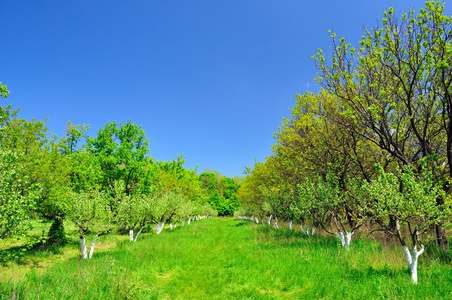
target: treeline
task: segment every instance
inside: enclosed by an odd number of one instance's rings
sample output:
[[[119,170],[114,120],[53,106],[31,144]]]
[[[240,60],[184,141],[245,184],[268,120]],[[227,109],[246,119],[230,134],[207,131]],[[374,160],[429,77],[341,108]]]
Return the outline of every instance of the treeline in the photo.
[[[418,14],[413,10],[397,17],[391,8],[385,13],[380,26],[365,30],[357,48],[353,47],[343,38],[339,39],[331,32],[332,52],[327,54],[320,50],[313,58],[318,69],[317,81],[321,87],[320,92],[297,95],[291,118],[284,120],[275,137],[277,142],[273,147],[273,155],[248,170],[249,174],[239,192],[243,207],[241,213],[258,222],[266,218],[268,223],[282,221],[299,223],[306,234],[313,234],[316,227],[338,236],[344,248],[348,248],[354,233],[364,224],[370,226],[370,231],[383,231],[402,246],[412,275],[413,282],[417,282],[417,262],[426,244],[433,240],[442,251],[448,251],[447,228],[451,226],[452,131],[452,18],[444,16],[444,3],[428,1]]]
[[[65,136],[58,137],[50,133],[44,122],[34,120],[28,121],[17,117],[18,111],[9,106],[0,106],[0,240],[22,236],[31,231],[29,219],[39,219],[53,223],[44,241],[48,245],[61,245],[67,242],[64,226],[65,221],[71,220],[78,228],[83,258],[88,257],[85,239],[87,233],[93,234],[95,238],[91,247],[91,256],[98,236],[108,233],[113,230],[130,234],[130,241],[136,241],[143,229],[154,225],[158,234],[166,223],[173,229],[178,221],[182,226],[205,216],[231,215],[238,206],[237,193],[240,183],[223,176],[218,180],[205,180],[215,175],[207,171],[198,176],[195,171],[183,167],[184,160],[181,156],[170,162],[158,161],[149,156],[148,140],[143,129],[129,121],[125,123],[107,123],[93,138],[87,135],[89,125],[74,125],[68,122]],[[0,83],[1,98],[6,98],[10,92]]]

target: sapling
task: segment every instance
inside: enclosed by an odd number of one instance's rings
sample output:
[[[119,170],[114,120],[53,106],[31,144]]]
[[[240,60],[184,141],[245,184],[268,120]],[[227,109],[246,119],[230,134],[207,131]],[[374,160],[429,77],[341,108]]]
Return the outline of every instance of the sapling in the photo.
[[[418,278],[417,269],[419,256],[424,252],[424,245],[423,241],[428,238],[428,232],[431,227],[445,220],[450,213],[450,207],[446,200],[444,205],[438,205],[437,199],[441,197],[445,198],[446,196],[442,190],[436,186],[432,174],[422,171],[416,175],[409,167],[405,167],[401,173],[397,176],[391,173],[385,173],[381,167],[379,177],[370,184],[366,184],[364,187],[370,200],[369,203],[369,212],[374,216],[373,221],[380,226],[375,231],[381,230],[393,235],[400,242],[408,264],[413,283],[418,283]],[[390,219],[395,220],[395,227],[390,223]]]
[[[116,199],[118,203],[116,210],[116,222],[124,229],[129,230],[129,240],[135,242],[149,220],[156,205],[155,197],[151,195],[136,194],[126,195],[120,183],[116,189]],[[134,238],[134,229],[139,228],[139,231]]]
[[[363,225],[365,220],[364,213],[366,206],[365,202],[361,201],[351,193],[340,188],[337,178],[330,173],[328,173],[325,180],[319,178],[316,183],[308,179],[298,185],[300,211],[305,212],[307,218],[311,219],[328,233],[338,237],[343,248],[348,250],[350,246],[353,234]],[[355,189],[360,186],[360,182],[350,182],[350,188]],[[336,231],[329,230],[330,225],[334,227]]]
[[[89,257],[90,259],[92,257],[97,240],[102,235],[108,233],[111,229],[111,212],[110,208],[107,204],[108,202],[107,197],[103,192],[96,190],[91,190],[89,191],[83,191],[79,193],[72,192],[69,194],[68,209],[68,218],[78,227],[79,233],[81,254],[84,259],[88,258],[88,256],[85,239],[86,233],[89,231],[95,233],[95,236],[91,246]]]
[[[180,205],[186,200],[182,195],[170,192],[168,192],[163,194],[156,198],[155,208],[152,214],[152,220],[156,226],[156,233],[159,234],[161,233],[164,227],[165,223],[173,219],[176,215]]]

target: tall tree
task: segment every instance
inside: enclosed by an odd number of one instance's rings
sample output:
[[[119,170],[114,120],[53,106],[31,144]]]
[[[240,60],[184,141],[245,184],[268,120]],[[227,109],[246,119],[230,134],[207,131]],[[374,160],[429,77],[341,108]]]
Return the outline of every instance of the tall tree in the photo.
[[[99,130],[96,137],[92,138],[88,138],[87,145],[88,152],[95,154],[99,161],[102,171],[102,175],[101,184],[103,189],[114,196],[114,188],[116,180],[122,180],[125,185],[125,193],[128,195],[133,193],[142,178],[148,178],[142,175],[148,171],[147,166],[151,163],[151,159],[145,155],[150,152],[147,147],[149,142],[146,138],[144,130],[139,126],[130,122],[130,120],[126,123],[119,123],[119,127],[115,122],[106,124],[105,128]]]
[[[410,166],[420,172],[421,168],[420,159],[428,157],[430,162],[429,167],[439,181],[452,174],[452,129],[451,119],[452,113],[450,95],[452,19],[444,15],[444,4],[427,0],[425,9],[421,9],[416,16],[413,9],[398,19],[391,8],[384,15],[381,28],[367,29],[358,49],[354,48],[343,39],[337,40],[335,34],[331,34],[333,45],[332,61],[328,63],[322,50],[315,57],[319,72],[318,83],[342,101],[341,121],[348,129],[378,146],[402,165]],[[447,243],[444,227],[437,224],[438,244],[446,249]],[[451,186],[444,180],[443,188],[448,192]],[[442,206],[442,200],[438,197],[438,205]]]

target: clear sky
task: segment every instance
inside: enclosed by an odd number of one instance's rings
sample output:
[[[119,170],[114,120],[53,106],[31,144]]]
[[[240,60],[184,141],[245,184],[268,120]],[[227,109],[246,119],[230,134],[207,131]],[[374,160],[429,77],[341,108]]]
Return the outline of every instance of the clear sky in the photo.
[[[64,135],[65,125],[68,120],[75,124],[91,124],[92,128],[88,133],[92,136],[109,121],[125,122],[129,119],[144,129],[150,141],[150,155],[158,160],[171,160],[180,154],[185,156],[187,168],[213,169],[227,176],[241,175],[245,166],[253,166],[255,159],[262,161],[271,154],[271,146],[275,141],[272,136],[284,117],[290,117],[289,108],[295,105],[295,94],[320,89],[313,81],[316,71],[312,57],[319,48],[330,51],[329,29],[356,45],[363,33],[362,28],[376,26],[384,11],[393,6],[396,13],[406,12],[409,6],[419,10],[425,1],[405,0],[214,0],[103,0],[69,1],[3,0],[0,4],[0,80],[12,93],[1,105],[8,104],[21,108],[20,118],[43,120],[47,117],[49,130],[59,136]],[[450,15],[451,8],[446,3],[446,14]]]

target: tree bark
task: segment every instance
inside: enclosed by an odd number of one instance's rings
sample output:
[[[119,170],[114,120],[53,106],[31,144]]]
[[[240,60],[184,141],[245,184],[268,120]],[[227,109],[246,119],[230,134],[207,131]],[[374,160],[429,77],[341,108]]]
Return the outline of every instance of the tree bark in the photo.
[[[85,238],[82,236],[80,236],[80,248],[83,259],[86,259],[87,257],[87,251]]]

